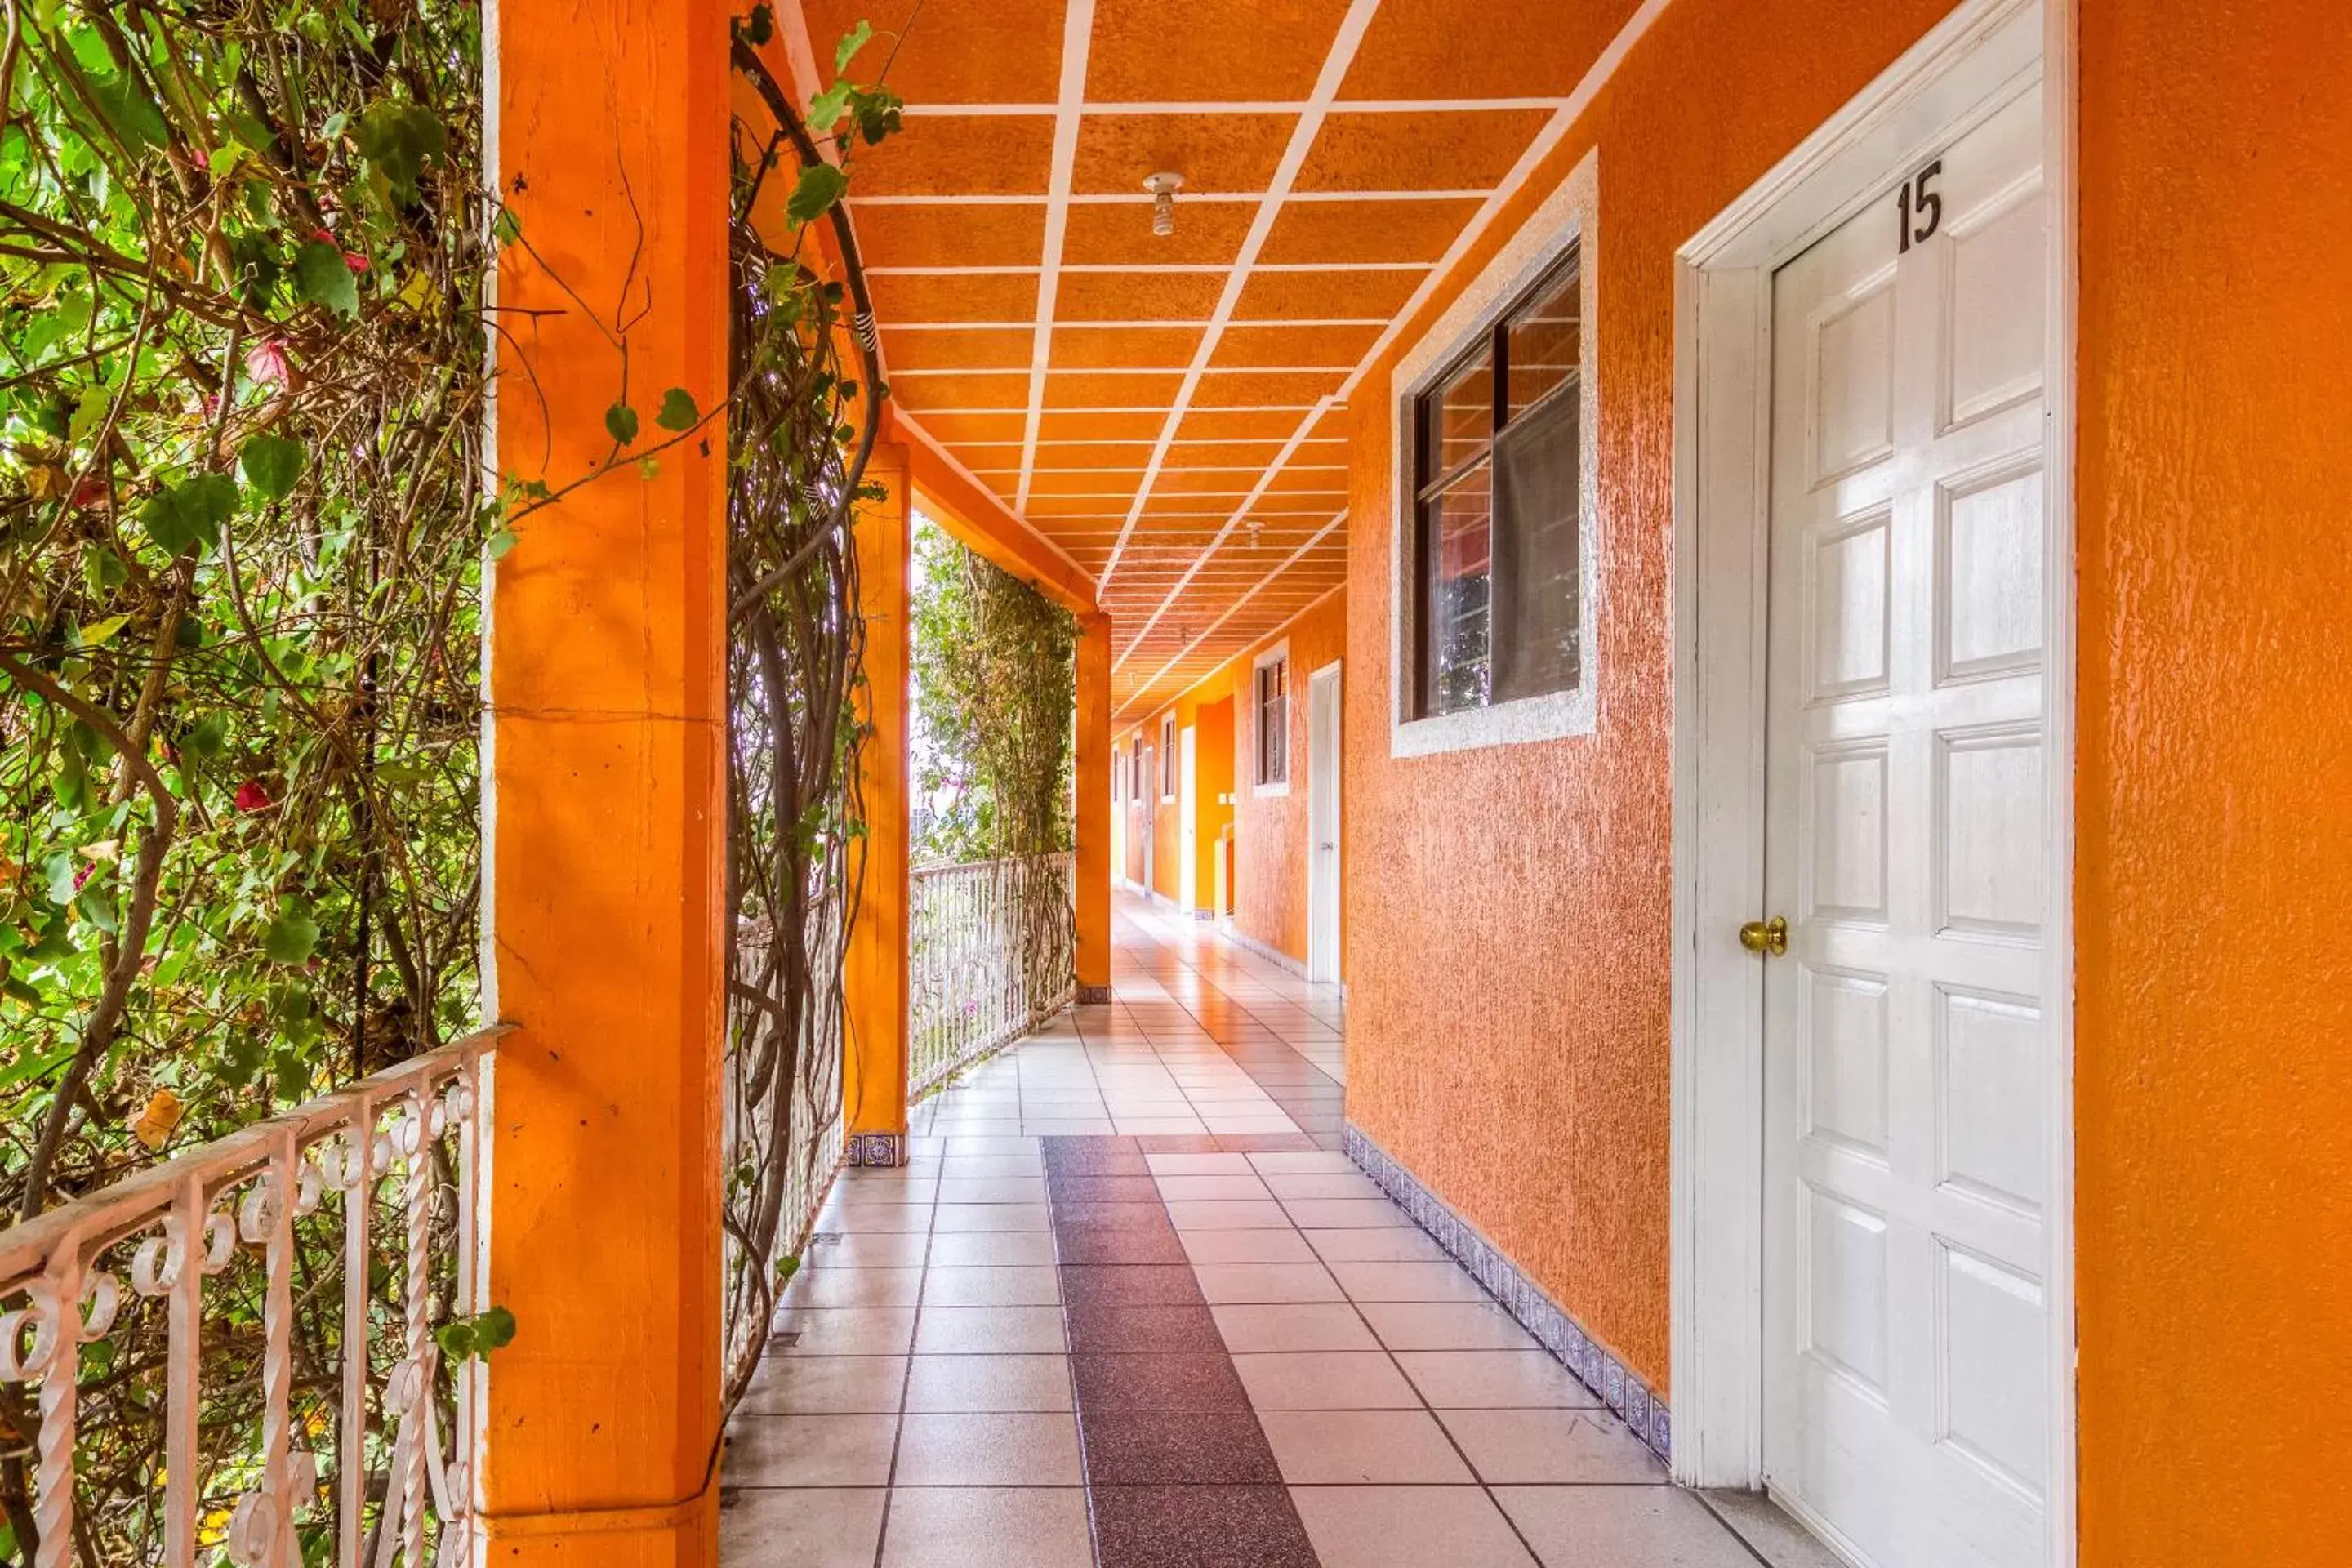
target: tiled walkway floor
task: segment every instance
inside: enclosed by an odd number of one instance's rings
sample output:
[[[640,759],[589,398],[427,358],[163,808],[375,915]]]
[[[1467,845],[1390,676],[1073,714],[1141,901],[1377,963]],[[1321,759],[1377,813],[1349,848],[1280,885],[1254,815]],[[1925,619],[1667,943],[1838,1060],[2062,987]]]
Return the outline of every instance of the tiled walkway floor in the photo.
[[[1288,1090],[1309,1116],[1324,1074],[1284,1040],[1317,1047],[1338,1016],[1279,971],[1186,931],[1171,942],[1123,909],[1117,1005],[1088,1010],[972,1074],[918,1133],[909,1168],[843,1173],[775,1326],[780,1338],[730,1434],[721,1542],[725,1568],[1754,1568],[1759,1560],[1701,1500],[1670,1488],[1650,1453],[1367,1180],[1278,1106]]]

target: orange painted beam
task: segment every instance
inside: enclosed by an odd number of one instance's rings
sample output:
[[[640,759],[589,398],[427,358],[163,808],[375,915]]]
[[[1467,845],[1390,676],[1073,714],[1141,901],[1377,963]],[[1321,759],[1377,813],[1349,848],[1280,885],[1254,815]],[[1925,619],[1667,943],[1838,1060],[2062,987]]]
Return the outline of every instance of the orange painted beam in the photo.
[[[886,404],[887,433],[905,446],[923,509],[950,534],[983,558],[1026,581],[1050,599],[1081,616],[1097,609],[1096,582],[1041,533],[975,482],[921,432]]]
[[[866,833],[853,844],[859,893],[845,964],[844,1126],[852,1163],[894,1166],[905,1163],[908,1101],[910,774],[908,584],[912,495],[906,447],[887,442],[877,446],[865,479],[887,489],[886,499],[859,505],[853,524],[866,638],[863,683],[857,693],[860,719],[871,727],[860,752]]]
[[[701,1568],[715,1562],[720,1255],[719,1173],[724,816],[724,427],[716,421],[646,476],[626,463],[520,523],[516,546],[488,571],[487,1008],[518,1027],[500,1046],[489,1098],[488,1299],[512,1310],[519,1331],[490,1364],[480,1479],[488,1562],[509,1568]],[[611,447],[604,416],[625,384],[609,313],[628,300],[626,386],[648,436],[663,389],[685,387],[705,409],[724,405],[727,331],[727,8],[716,0],[506,0],[496,13],[497,177],[529,241],[502,253],[498,289],[512,331],[500,341],[495,445],[502,472],[562,487],[592,472]]]
[[[1111,980],[1111,616],[1090,613],[1079,616],[1079,639],[1076,653],[1076,973],[1080,1003],[1108,1003]]]

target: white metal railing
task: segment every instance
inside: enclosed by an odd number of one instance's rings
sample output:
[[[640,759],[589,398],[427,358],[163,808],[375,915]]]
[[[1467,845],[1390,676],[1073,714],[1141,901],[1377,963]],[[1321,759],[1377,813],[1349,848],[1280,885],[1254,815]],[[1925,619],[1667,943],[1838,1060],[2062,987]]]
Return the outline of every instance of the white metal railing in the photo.
[[[911,875],[909,1030],[911,1093],[920,1096],[962,1066],[1023,1035],[1074,999],[1074,855],[1067,853],[918,869]]]
[[[322,1548],[329,1523],[338,1568],[417,1568],[470,1561],[471,1455],[482,1363],[442,1364],[436,1326],[477,1311],[478,1142],[495,1030],[404,1062],[359,1083],[141,1172],[0,1235],[0,1383],[38,1385],[32,1514],[39,1531],[35,1568],[132,1560],[191,1568],[200,1560],[286,1568],[307,1560],[298,1530]],[[100,1496],[85,1440],[110,1441],[115,1482]],[[141,1423],[163,1426],[149,1453]]]

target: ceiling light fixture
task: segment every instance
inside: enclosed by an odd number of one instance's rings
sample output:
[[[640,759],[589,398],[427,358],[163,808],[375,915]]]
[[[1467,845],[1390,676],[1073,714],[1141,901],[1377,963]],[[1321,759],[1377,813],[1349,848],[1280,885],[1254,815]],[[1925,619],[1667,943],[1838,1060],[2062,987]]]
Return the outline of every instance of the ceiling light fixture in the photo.
[[[1264,523],[1257,520],[1250,520],[1247,524],[1249,548],[1255,550],[1259,548]]]
[[[1143,188],[1153,196],[1152,231],[1155,236],[1164,237],[1172,234],[1174,227],[1174,195],[1183,185],[1183,178],[1180,174],[1162,172],[1149,175],[1143,182]]]

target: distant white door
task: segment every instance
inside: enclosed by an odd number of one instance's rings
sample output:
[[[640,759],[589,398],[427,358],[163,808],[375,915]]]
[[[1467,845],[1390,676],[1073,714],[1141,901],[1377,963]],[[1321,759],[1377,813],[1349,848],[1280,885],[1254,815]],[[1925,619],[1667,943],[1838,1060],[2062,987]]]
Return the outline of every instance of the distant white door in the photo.
[[[1340,788],[1341,666],[1336,662],[1312,673],[1308,685],[1309,886],[1308,977],[1311,982],[1337,984],[1340,977]]]
[[[1180,732],[1179,817],[1179,907],[1189,914],[1197,907],[1197,727],[1186,726]]]
[[[1156,818],[1159,790],[1156,747],[1145,747],[1143,753],[1141,807],[1142,890],[1148,895],[1156,889],[1154,868],[1156,854]]]
[[[2052,1077],[2044,1059],[2045,733],[2042,501],[2045,223],[2038,83],[1783,268],[1775,280],[1765,912],[1787,917],[1787,950],[1766,972],[1765,1460],[1770,1491],[1853,1561],[1876,1568],[2024,1568],[2044,1563],[2052,1377],[2043,1210],[2052,1190]]]
[[[1128,765],[1123,753],[1115,752],[1109,816],[1110,828],[1109,837],[1111,874],[1115,881],[1124,882],[1126,879],[1127,801],[1125,797],[1124,771]]]

